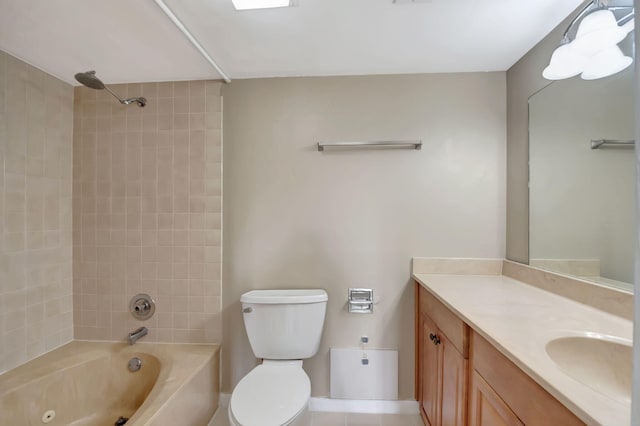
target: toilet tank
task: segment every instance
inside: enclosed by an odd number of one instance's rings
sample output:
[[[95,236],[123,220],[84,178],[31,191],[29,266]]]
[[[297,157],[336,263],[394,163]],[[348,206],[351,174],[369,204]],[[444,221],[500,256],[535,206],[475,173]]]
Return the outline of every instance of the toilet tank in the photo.
[[[318,350],[322,333],[328,297],[326,291],[319,289],[292,289],[290,290],[256,290],[243,294],[240,299],[242,307],[245,328],[253,351],[257,358],[272,359],[303,359],[313,357]]]

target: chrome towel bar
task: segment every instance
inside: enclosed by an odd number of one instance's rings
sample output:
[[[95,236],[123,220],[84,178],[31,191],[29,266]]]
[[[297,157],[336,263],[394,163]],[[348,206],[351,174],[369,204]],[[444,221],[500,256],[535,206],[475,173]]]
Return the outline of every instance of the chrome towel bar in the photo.
[[[357,149],[380,148],[416,149],[417,150],[421,149],[422,145],[422,140],[399,140],[395,141],[367,141],[333,142],[317,142],[317,149],[321,152],[328,148]]]
[[[591,149],[598,149],[604,145],[608,145],[629,146],[634,146],[635,144],[635,140],[617,140],[603,139],[600,139],[596,140],[591,140]]]

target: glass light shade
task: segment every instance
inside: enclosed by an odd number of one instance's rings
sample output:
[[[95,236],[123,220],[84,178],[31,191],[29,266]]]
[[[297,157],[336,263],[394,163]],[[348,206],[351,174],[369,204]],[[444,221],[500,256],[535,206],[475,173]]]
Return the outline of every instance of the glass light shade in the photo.
[[[623,25],[621,27],[627,34],[634,30],[635,26],[635,21],[633,18]]]
[[[633,61],[632,57],[625,56],[617,45],[615,45],[603,50],[590,58],[589,62],[585,67],[584,71],[581,75],[581,78],[585,80],[592,80],[606,77],[617,73],[627,68]]]
[[[287,7],[291,5],[291,0],[231,0],[236,10],[261,9],[270,8]]]
[[[572,77],[582,73],[586,64],[588,57],[573,49],[572,43],[559,46],[553,53],[549,64],[543,71],[543,77],[549,80],[559,80]]]
[[[610,10],[599,10],[584,17],[580,23],[578,29],[575,39],[571,43],[574,49],[585,55],[589,56],[618,43],[624,39],[630,30],[618,26],[615,16]]]

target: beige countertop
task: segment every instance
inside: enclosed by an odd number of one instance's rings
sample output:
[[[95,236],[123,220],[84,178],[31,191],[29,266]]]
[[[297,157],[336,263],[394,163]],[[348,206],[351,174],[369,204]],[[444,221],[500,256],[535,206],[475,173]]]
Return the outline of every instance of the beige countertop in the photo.
[[[590,425],[608,425],[615,426],[628,425],[630,421],[630,401],[611,398],[569,376],[559,368],[546,352],[545,347],[548,342],[559,337],[594,335],[603,335],[623,339],[630,344],[632,337],[632,322],[608,313],[523,283],[508,277],[499,275],[458,275],[414,274],[414,278],[475,330],[586,423]]]

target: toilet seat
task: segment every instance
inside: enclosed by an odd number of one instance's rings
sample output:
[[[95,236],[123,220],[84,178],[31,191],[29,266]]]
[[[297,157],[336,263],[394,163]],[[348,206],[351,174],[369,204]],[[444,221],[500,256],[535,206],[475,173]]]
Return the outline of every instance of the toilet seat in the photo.
[[[262,364],[256,367],[240,381],[233,391],[229,405],[229,412],[230,418],[235,424],[243,426],[281,426],[289,424],[306,408],[310,395],[310,380],[302,368],[302,360],[286,361],[279,361],[265,360]]]

